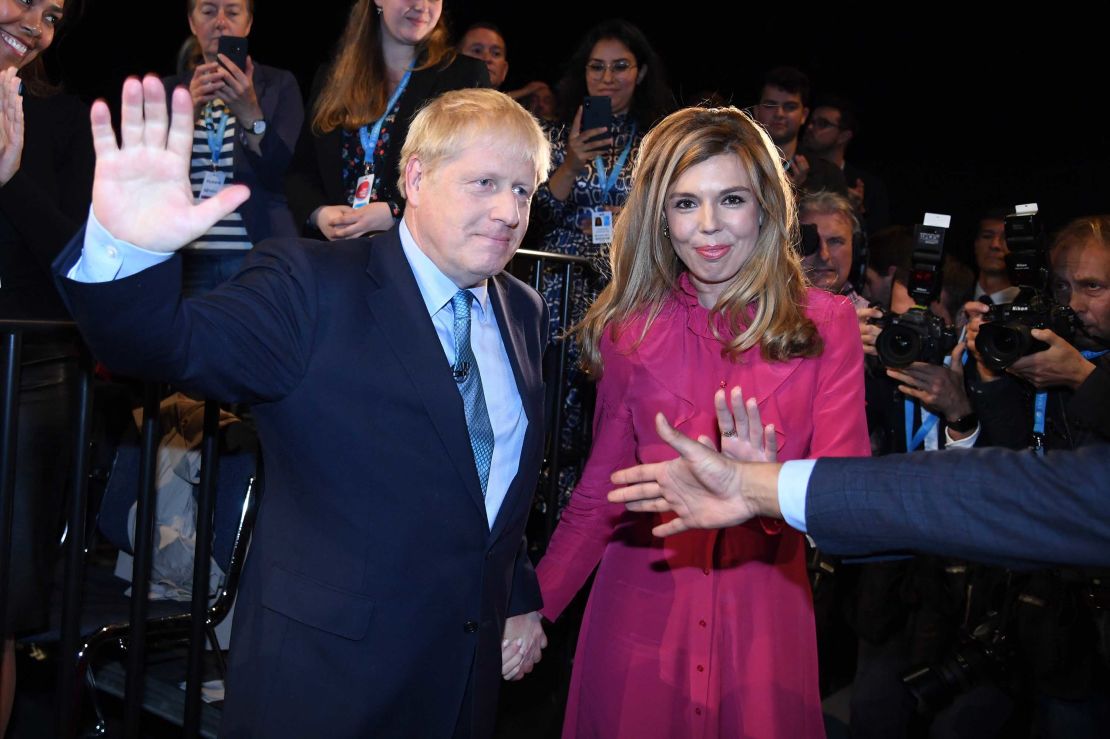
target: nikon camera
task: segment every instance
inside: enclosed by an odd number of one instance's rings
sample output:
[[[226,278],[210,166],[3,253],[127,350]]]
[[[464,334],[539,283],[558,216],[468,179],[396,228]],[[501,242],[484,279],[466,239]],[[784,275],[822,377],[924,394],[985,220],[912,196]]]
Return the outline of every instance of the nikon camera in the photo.
[[[876,350],[879,358],[885,367],[900,368],[919,361],[940,365],[958,342],[956,331],[926,307],[939,295],[941,289],[944,240],[950,217],[926,214],[925,223],[914,227],[914,244],[908,290],[915,303],[915,307],[901,314],[886,313],[875,322],[883,328],[876,341]]]
[[[1036,204],[1018,206],[1015,213],[1005,216],[1005,232],[1009,253],[1005,258],[1011,283],[1021,288],[1012,303],[991,306],[974,341],[984,364],[993,371],[1000,372],[1022,357],[1048,348],[1047,344],[1032,338],[1031,329],[1049,329],[1067,341],[1073,339],[1078,320],[1071,308],[1057,303],[1048,288],[1050,276],[1047,243],[1038,217]]]

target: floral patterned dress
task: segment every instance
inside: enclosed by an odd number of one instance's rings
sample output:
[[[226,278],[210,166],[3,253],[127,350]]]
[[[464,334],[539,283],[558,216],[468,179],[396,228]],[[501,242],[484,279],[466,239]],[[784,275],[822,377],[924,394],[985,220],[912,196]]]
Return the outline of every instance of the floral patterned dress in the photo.
[[[611,172],[627,146],[629,152],[611,190],[606,194],[594,161],[587,162],[586,172],[576,178],[572,191],[564,202],[556,199],[545,183],[537,192],[535,199],[535,223],[541,230],[541,249],[548,252],[586,257],[591,261],[591,268],[576,265],[572,270],[570,292],[569,321],[565,327],[561,321],[564,267],[557,265],[546,267],[540,287],[550,309],[550,335],[553,341],[559,341],[565,331],[581,321],[589,307],[608,283],[610,275],[608,244],[593,244],[587,209],[607,207],[617,209],[625,203],[632,185],[632,170],[646,127],[638,125],[629,115],[613,115],[614,146],[601,158],[607,175]],[[590,425],[584,396],[591,391],[588,378],[578,366],[578,349],[573,340],[568,347],[567,370],[564,376],[564,400],[560,430],[559,511],[564,507],[575,485],[590,445]],[[552,173],[566,160],[570,127],[567,123],[546,126],[552,145]]]

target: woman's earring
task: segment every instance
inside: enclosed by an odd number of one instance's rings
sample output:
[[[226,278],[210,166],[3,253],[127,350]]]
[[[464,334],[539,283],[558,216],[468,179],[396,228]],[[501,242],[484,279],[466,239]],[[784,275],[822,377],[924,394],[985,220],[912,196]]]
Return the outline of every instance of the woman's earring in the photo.
[[[662,233],[665,238],[670,238],[670,234],[668,225],[667,221],[665,217],[663,217],[661,227],[662,225]]]

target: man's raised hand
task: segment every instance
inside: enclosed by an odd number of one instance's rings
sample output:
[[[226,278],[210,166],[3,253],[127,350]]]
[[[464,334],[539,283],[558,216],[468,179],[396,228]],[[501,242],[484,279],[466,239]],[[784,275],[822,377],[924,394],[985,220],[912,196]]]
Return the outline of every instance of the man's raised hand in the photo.
[[[172,120],[168,120],[163,83],[156,77],[149,75],[141,81],[133,77],[125,81],[122,94],[120,144],[116,138],[107,104],[101,100],[94,103],[90,114],[96,163],[93,191],[93,211],[98,221],[113,237],[151,251],[172,252],[193,241],[248,199],[250,191],[243,185],[229,185],[212,197],[195,204],[189,178],[193,141],[193,104],[188,90],[181,88],[174,90]]]

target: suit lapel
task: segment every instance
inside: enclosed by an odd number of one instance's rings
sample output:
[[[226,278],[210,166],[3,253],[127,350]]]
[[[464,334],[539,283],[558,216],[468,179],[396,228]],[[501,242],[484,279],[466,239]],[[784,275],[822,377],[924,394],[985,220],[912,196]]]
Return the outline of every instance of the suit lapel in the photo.
[[[482,519],[486,520],[485,505],[469,439],[462,400],[418,286],[402,250],[397,228],[374,240],[367,270],[371,286],[367,293],[367,303],[376,323],[411,378],[414,391],[420,398],[435,430],[440,438],[468,493],[480,510]]]
[[[529,450],[535,448],[537,435],[543,435],[542,386],[538,361],[530,361],[527,342],[521,322],[515,320],[510,311],[510,304],[503,277],[499,275],[489,279],[489,294],[500,332],[512,369],[523,410],[527,418],[528,424],[522,447],[518,470],[495,519],[491,534],[492,539],[497,539],[508,520],[512,519],[512,508],[522,502],[529,503],[532,490],[525,490],[523,499],[519,490],[518,479],[530,479],[525,468],[529,463]]]

